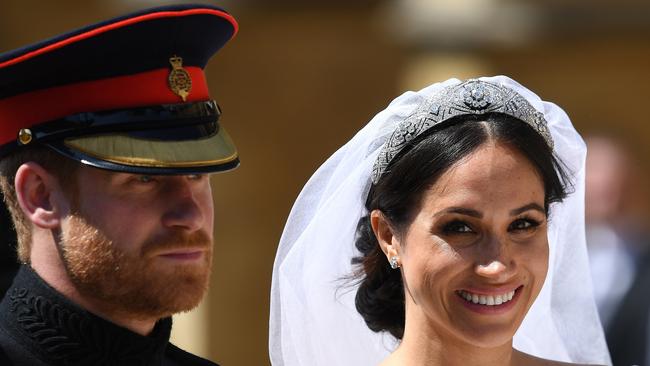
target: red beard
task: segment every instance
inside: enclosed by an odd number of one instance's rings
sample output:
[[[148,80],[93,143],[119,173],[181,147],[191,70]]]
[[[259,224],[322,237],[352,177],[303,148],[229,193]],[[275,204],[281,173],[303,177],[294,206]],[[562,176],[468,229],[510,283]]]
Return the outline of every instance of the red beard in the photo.
[[[118,316],[125,316],[136,319],[162,318],[177,313],[191,310],[199,304],[208,288],[212,259],[212,241],[206,232],[199,231],[189,235],[182,232],[174,232],[162,240],[152,241],[144,243],[139,253],[128,253],[121,250],[112,243],[103,232],[78,215],[71,215],[68,230],[62,233],[60,246],[65,267],[72,282],[80,294],[97,306],[107,315]],[[156,256],[157,253],[190,247],[204,250],[202,257],[190,263],[168,263]]]

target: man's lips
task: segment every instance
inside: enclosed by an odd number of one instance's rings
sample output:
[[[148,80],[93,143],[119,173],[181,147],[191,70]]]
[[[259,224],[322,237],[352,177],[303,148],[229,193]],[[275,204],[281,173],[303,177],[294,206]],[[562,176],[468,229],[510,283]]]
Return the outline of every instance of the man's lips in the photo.
[[[181,259],[185,258],[192,259],[196,257],[201,257],[202,252],[209,252],[213,245],[211,236],[203,231],[198,231],[191,234],[180,232],[171,232],[166,235],[144,243],[142,249],[142,256],[149,258],[159,257],[166,258],[177,258]]]
[[[180,260],[193,260],[200,259],[204,254],[206,250],[204,249],[196,249],[182,248],[184,249],[172,250],[163,252],[158,254],[157,256],[162,257],[167,259]]]

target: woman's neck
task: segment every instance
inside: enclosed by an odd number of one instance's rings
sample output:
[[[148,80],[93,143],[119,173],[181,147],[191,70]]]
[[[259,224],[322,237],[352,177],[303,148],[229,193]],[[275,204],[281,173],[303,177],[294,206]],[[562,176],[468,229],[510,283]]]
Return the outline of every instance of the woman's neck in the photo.
[[[481,347],[465,342],[450,332],[434,325],[425,315],[419,316],[407,316],[404,336],[397,350],[384,361],[380,366],[391,366],[395,365],[406,366],[432,366],[443,365],[447,366],[464,365],[479,365],[483,366],[500,365],[512,365],[517,354],[513,354],[512,341],[493,347]]]

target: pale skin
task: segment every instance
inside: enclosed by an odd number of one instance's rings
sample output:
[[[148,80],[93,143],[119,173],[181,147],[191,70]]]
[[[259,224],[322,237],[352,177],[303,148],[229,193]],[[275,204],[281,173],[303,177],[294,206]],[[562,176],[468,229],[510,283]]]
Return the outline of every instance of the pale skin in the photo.
[[[544,208],[544,187],[541,178],[531,163],[518,151],[510,146],[489,141],[445,172],[423,196],[421,207],[409,227],[401,233],[394,230],[378,209],[371,212],[371,224],[386,258],[398,257],[405,290],[405,321],[404,336],[397,350],[382,362],[380,366],[492,365],[565,365],[565,363],[537,358],[515,350],[512,345],[512,338],[542,287],[548,266],[547,218]],[[460,296],[463,291],[473,294],[495,296],[513,291],[516,295],[502,306],[494,307],[472,304]]]
[[[111,234],[109,239],[125,253],[135,258],[145,242],[162,239],[171,232],[191,234],[201,230],[208,235],[211,243],[213,228],[213,203],[208,175],[164,176],[146,176],[118,173],[82,166],[78,172],[79,190],[78,195],[79,209],[89,221],[104,232]],[[72,301],[89,311],[114,323],[142,335],[149,334],[160,317],[137,315],[112,310],[96,298],[80,293],[71,280],[65,268],[58,245],[61,234],[70,228],[71,204],[55,176],[33,161],[19,167],[15,180],[18,201],[26,217],[33,224],[30,266],[51,286]],[[149,269],[157,276],[173,276],[177,270],[202,271],[204,264],[192,258],[211,254],[212,247],[203,246],[199,248],[168,249],[163,253],[156,252],[146,259],[150,265]]]

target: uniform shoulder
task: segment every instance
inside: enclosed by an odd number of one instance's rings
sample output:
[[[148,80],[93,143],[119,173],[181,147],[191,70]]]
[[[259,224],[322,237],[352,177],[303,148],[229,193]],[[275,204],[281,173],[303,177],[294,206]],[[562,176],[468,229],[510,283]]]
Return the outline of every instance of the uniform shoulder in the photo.
[[[170,343],[169,343],[167,348],[166,355],[169,359],[176,362],[181,365],[212,366],[220,366],[213,362],[208,360],[192,354]]]
[[[0,344],[0,365],[6,365],[8,366],[13,365],[13,364],[6,353],[5,352],[2,346]]]

